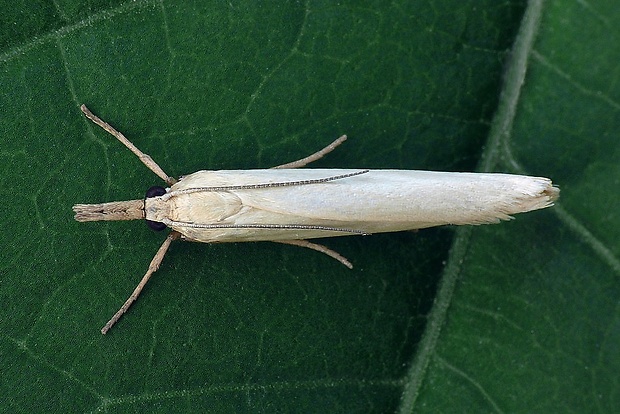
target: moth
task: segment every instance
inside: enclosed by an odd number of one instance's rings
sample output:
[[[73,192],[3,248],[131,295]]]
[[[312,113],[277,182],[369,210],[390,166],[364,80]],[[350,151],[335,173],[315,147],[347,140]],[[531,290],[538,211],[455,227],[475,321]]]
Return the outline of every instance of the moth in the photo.
[[[159,267],[172,241],[179,239],[205,243],[269,241],[309,248],[326,254],[352,269],[352,264],[337,252],[307,239],[411,230],[444,225],[478,225],[512,219],[511,215],[549,207],[559,197],[559,189],[547,178],[495,173],[463,173],[408,170],[332,169],[299,169],[333,151],[347,139],[342,136],[323,149],[305,158],[268,169],[200,171],[176,179],[168,176],[152,158],[138,149],[121,133],[92,113],[86,106],[82,104],[81,111],[92,121],[115,137],[137,156],[143,164],[166,182],[167,187],[156,186],[149,188],[142,199],[95,204],[75,204],[73,208],[77,222],[144,219],[153,230],[160,231],[168,227],[171,231],[153,258],[145,275],[127,300],[100,331],[105,335],[138,297],[151,276]]]

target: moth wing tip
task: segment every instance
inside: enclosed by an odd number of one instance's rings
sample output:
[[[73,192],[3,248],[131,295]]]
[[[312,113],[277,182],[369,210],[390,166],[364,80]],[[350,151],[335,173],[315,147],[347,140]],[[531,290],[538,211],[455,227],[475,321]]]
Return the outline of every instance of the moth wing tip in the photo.
[[[553,205],[553,202],[559,199],[560,193],[560,189],[558,186],[554,185],[550,182],[549,181],[549,186],[545,189],[543,193],[546,195],[550,203],[550,205]]]
[[[547,208],[553,206],[555,201],[559,198],[560,191],[559,187],[555,186],[550,179],[545,178],[539,179],[538,180],[538,188],[527,191],[525,191],[525,197],[521,198],[520,202],[522,205],[522,211],[524,212]]]

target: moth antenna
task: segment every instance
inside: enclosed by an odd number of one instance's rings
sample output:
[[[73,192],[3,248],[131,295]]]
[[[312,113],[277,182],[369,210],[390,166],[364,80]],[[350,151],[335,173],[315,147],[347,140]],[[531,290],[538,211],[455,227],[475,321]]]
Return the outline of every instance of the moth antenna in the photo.
[[[179,190],[171,191],[162,196],[162,200],[166,200],[180,194],[189,194],[199,192],[231,191],[238,190],[261,189],[267,188],[282,187],[295,186],[324,183],[369,173],[371,170],[366,169],[355,172],[331,176],[322,178],[296,181],[286,181],[256,184],[240,185],[221,186],[203,187],[196,187]]]
[[[164,218],[162,221],[165,225],[172,228],[177,227],[181,227],[199,229],[221,229],[225,228],[232,229],[263,229],[286,230],[316,230],[330,232],[339,232],[365,236],[371,233],[360,230],[317,225],[295,224],[234,224],[230,223],[208,224],[194,223],[177,221]]]

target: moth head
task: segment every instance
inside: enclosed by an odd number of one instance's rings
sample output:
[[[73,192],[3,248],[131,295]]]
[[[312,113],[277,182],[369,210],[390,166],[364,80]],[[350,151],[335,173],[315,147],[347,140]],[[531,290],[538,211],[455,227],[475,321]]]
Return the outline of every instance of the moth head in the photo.
[[[73,206],[74,215],[75,220],[82,222],[95,221],[108,221],[131,220],[140,219],[144,218],[144,200],[131,200],[127,201],[123,201],[94,204],[77,204]]]
[[[166,189],[160,186],[152,186],[146,191],[145,199],[149,198],[158,197],[166,194]],[[167,226],[163,223],[146,219],[145,221],[150,228],[155,231],[163,231]],[[143,208],[144,210],[144,205]]]
[[[128,220],[145,219],[145,200],[148,198],[158,197],[166,194],[166,189],[159,186],[153,186],[146,191],[145,199],[113,202],[94,204],[77,204],[72,207],[75,214],[74,219],[80,222],[97,221],[119,221]],[[166,225],[160,222],[149,220],[145,220],[148,226],[155,231],[161,231],[165,229]]]

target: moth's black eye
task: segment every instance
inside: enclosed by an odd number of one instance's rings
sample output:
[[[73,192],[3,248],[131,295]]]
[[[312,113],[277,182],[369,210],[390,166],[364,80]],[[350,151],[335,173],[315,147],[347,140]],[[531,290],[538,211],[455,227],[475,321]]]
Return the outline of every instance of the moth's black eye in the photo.
[[[149,220],[145,220],[147,225],[153,230],[156,231],[161,231],[165,229],[166,227],[167,226],[163,223]]]
[[[167,193],[164,187],[158,186],[152,186],[146,191],[145,199],[161,196]],[[149,220],[145,220],[147,224],[152,230],[157,231],[163,231],[167,226],[163,223]]]
[[[148,189],[146,193],[145,198],[151,198],[161,196],[165,194],[166,194],[166,189],[160,186],[153,186]]]

